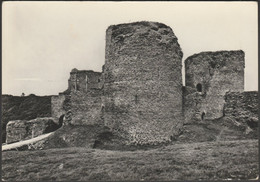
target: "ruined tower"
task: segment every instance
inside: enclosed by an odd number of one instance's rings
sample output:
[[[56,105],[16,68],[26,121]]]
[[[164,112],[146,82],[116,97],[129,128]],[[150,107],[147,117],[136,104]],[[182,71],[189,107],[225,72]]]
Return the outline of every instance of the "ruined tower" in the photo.
[[[173,137],[178,135],[183,123],[182,114],[182,89],[181,61],[183,54],[175,36],[171,28],[161,23],[149,22],[135,22],[137,23],[122,24],[110,26],[106,32],[106,54],[104,72],[104,84],[103,111],[104,121],[107,126],[120,135],[128,139],[130,143],[144,144],[149,143],[149,144],[169,141]]]
[[[226,92],[231,91],[244,91],[244,70],[245,64],[244,57],[244,53],[241,49],[237,51],[228,51],[208,52],[204,52],[188,57],[185,61],[185,73],[186,91],[184,109],[186,123],[193,119],[203,120],[204,119],[214,119],[219,118],[223,116],[223,109],[225,100],[224,96]]]
[[[66,123],[74,125],[82,125],[97,124],[102,122],[100,118],[101,114],[101,100],[103,83],[102,78],[102,73],[98,72],[95,72],[91,70],[78,70],[74,68],[70,73],[70,77],[68,81],[68,89],[65,91],[66,95],[65,105],[66,109],[66,113],[65,117],[70,119],[66,119]]]
[[[91,70],[77,70],[75,67],[70,73],[70,77],[68,81],[68,90],[73,91],[73,90],[77,90],[82,92],[86,92],[90,89],[101,88],[102,86],[101,78],[101,73],[99,72],[95,72]]]

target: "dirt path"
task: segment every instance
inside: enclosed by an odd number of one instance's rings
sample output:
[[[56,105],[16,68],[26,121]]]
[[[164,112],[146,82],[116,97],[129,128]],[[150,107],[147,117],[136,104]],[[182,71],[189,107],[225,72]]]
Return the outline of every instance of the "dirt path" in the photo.
[[[9,150],[20,147],[22,146],[31,144],[44,139],[48,137],[49,136],[55,132],[50,132],[52,133],[49,133],[42,135],[36,137],[31,139],[18,142],[10,144],[4,145],[2,147],[2,151]]]

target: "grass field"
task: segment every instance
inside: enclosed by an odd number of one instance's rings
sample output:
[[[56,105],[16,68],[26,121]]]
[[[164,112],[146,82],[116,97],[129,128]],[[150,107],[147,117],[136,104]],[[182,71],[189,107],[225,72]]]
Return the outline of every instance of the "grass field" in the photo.
[[[116,151],[95,149],[79,148],[69,148],[53,149],[34,151],[8,151],[2,153],[2,181],[18,181],[22,180],[26,181],[45,180],[65,181],[80,180],[84,181],[91,180],[162,180],[197,180],[201,179],[206,180],[235,179],[253,179],[257,178],[258,170],[258,140],[238,140],[236,141],[222,141],[206,142],[183,144],[173,144],[154,149],[147,150],[127,151]]]

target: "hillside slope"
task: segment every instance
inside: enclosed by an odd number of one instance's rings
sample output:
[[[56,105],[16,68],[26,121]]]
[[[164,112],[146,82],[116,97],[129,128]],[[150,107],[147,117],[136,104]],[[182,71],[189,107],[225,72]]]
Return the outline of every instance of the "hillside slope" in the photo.
[[[22,97],[18,96],[6,95],[2,95],[2,129],[1,131],[2,135],[2,141],[4,144],[6,137],[6,125],[8,121],[15,120],[27,120],[34,119],[38,117],[50,117],[51,115],[51,96],[37,96],[33,94],[30,94],[32,95]]]

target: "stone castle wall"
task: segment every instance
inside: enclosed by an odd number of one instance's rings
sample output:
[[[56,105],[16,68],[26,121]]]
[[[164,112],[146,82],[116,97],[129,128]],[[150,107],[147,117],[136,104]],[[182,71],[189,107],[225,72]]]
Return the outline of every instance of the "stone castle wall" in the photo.
[[[57,96],[51,96],[51,112],[52,118],[39,118],[28,121],[21,120],[11,121],[7,124],[7,143],[28,139],[57,129],[62,126],[65,117],[64,125],[104,125],[110,128],[113,133],[126,140],[128,144],[155,144],[169,141],[178,136],[182,129],[184,123],[190,123],[207,119],[216,119],[223,116],[227,119],[234,120],[246,129],[255,132],[258,125],[257,92],[244,92],[244,78],[245,56],[243,51],[230,51],[204,52],[188,57],[185,61],[185,76],[186,84],[182,87],[182,51],[176,37],[171,28],[161,23],[151,22],[138,22],[125,24],[113,25],[108,28],[106,34],[106,51],[105,64],[102,68],[102,73],[89,70],[82,70],[72,69],[68,83],[68,89]]]
[[[57,122],[61,116],[65,114],[66,112],[63,106],[65,98],[65,95],[63,94],[58,94],[60,95],[52,96],[51,99],[51,115],[55,120]]]
[[[197,93],[188,94],[185,98],[184,103],[185,107],[184,112],[186,123],[193,118],[197,118],[198,119],[202,117],[206,119],[215,119],[223,116],[224,98],[225,93],[229,91],[244,91],[244,69],[245,65],[244,60],[244,51],[219,51],[217,52],[204,52],[188,57],[185,61],[185,73],[186,87],[195,89]]]
[[[85,125],[98,124],[102,124],[101,115],[101,109],[102,99],[101,101],[102,90],[98,89],[94,89],[90,90],[86,93],[78,91],[73,91],[70,98],[71,100],[71,110],[70,108],[71,115],[71,119],[70,124],[75,125]]]
[[[258,92],[256,91],[251,91],[249,92],[230,92],[226,93],[225,98],[225,102],[224,113],[226,117],[232,118],[236,120],[238,122],[242,124],[250,126],[252,128],[257,129],[258,123]]]
[[[202,93],[196,92],[198,91],[194,88],[189,87],[185,86],[183,90],[183,104],[184,122],[185,124],[189,123],[193,123],[194,121],[198,121],[202,120],[202,111],[201,113],[202,103],[203,98],[201,94]]]
[[[101,101],[103,82],[102,77],[102,73],[86,70],[81,70],[73,69],[70,74],[68,90],[65,93],[65,103],[64,107],[66,111],[65,120],[65,124],[80,125],[85,125],[96,124],[101,123]]]
[[[103,74],[99,72],[95,72],[91,70],[78,70],[74,68],[70,73],[70,77],[68,81],[68,90],[71,91],[75,90],[83,92],[87,92],[88,89],[100,89],[103,85],[101,78],[101,74]]]
[[[105,124],[120,135],[128,139],[130,143],[136,143],[141,144],[162,142],[169,141],[172,136],[178,135],[183,123],[182,114],[182,91],[181,60],[183,55],[176,37],[170,27],[163,24],[150,22],[136,22],[138,23],[123,24],[111,26],[107,29],[106,40],[106,56],[104,72],[104,95],[103,99],[104,109],[104,120]]]
[[[244,90],[244,51],[230,51],[204,52],[188,57],[185,61],[185,73],[186,87],[182,86],[181,62],[183,54],[175,36],[171,28],[161,23],[149,22],[135,22],[137,23],[122,24],[110,26],[107,30],[106,35],[106,53],[105,64],[102,68],[102,73],[92,71],[72,69],[68,83],[68,89],[62,94],[52,99],[53,108],[53,116],[57,117],[65,111],[65,124],[82,125],[103,124],[107,126],[115,133],[128,140],[129,143],[142,144],[150,144],[170,141],[173,138],[178,135],[182,128],[183,122],[187,123],[205,119],[215,119],[221,117],[226,113],[226,115],[233,115],[238,113],[239,108],[231,108],[232,103],[244,107],[249,103],[240,98],[256,98],[251,94],[245,93],[245,95],[228,94],[225,96],[227,91],[240,92]],[[225,98],[228,98],[227,102],[225,106]],[[250,118],[254,114],[250,113]]]

